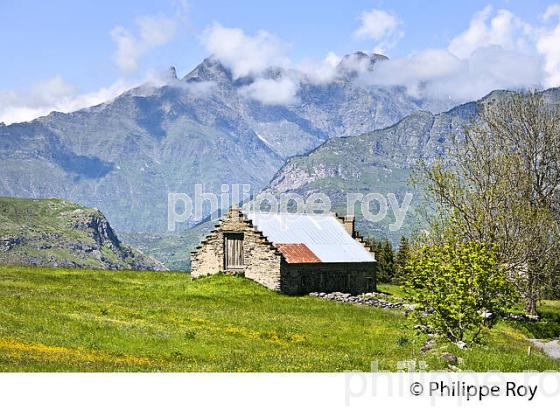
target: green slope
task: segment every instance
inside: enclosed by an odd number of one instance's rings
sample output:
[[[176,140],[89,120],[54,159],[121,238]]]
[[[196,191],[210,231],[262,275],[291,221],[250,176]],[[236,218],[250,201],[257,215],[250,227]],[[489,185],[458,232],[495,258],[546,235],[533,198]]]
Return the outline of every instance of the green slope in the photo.
[[[361,306],[346,305],[310,297],[291,297],[278,294],[245,279],[228,276],[218,276],[193,280],[187,274],[170,272],[157,273],[128,271],[119,272],[0,267],[0,371],[321,371],[370,370],[372,361],[378,361],[380,369],[397,371],[399,361],[415,359],[426,362],[429,370],[447,370],[446,364],[441,358],[442,352],[449,351],[463,358],[460,369],[517,371],[528,370],[560,370],[560,363],[547,358],[537,351],[527,356],[528,343],[522,333],[505,324],[484,335],[484,344],[473,349],[461,350],[441,342],[427,353],[418,353],[426,338],[415,334],[401,312]]]
[[[158,270],[165,269],[162,264],[150,257],[145,256],[140,252],[121,243],[102,213],[96,209],[88,208],[60,199],[28,199],[0,197],[0,264],[15,265],[27,265],[71,267],[83,267],[107,269],[125,269]]]

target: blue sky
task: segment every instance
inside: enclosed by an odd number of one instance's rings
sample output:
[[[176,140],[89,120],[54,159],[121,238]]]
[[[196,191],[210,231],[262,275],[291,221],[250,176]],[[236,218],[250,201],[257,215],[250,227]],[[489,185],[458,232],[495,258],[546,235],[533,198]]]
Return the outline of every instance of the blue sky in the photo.
[[[558,13],[551,13],[545,22],[542,15],[555,3],[550,1],[423,1],[419,0],[397,1],[222,1],[215,0],[157,1],[78,1],[62,0],[38,1],[0,0],[0,48],[3,62],[0,66],[0,97],[4,96],[4,103],[0,102],[0,122],[4,111],[18,106],[48,105],[58,98],[72,98],[119,84],[105,93],[110,96],[119,89],[143,80],[151,73],[175,64],[180,75],[185,74],[213,50],[204,39],[210,28],[217,24],[225,28],[239,28],[249,39],[263,29],[282,44],[284,57],[292,62],[325,58],[329,52],[339,56],[358,50],[370,51],[379,46],[392,59],[404,58],[427,49],[449,49],[450,43],[468,29],[475,14],[489,9],[488,28],[499,10],[504,9],[528,26],[534,27],[531,35],[515,33],[515,44],[524,43],[524,35],[536,44],[517,52],[537,56],[541,29],[553,33]],[[395,26],[390,33],[356,34],[363,22],[360,17],[373,10],[378,10],[394,19]],[[160,38],[139,41],[142,17],[166,25],[168,32]],[[543,68],[555,64],[554,45],[538,55]],[[115,62],[119,37],[122,41],[121,52],[127,45],[135,49],[126,51],[119,62]],[[10,114],[4,114],[4,121],[10,122]],[[54,88],[62,91],[48,95]],[[43,98],[43,102],[32,101]]]

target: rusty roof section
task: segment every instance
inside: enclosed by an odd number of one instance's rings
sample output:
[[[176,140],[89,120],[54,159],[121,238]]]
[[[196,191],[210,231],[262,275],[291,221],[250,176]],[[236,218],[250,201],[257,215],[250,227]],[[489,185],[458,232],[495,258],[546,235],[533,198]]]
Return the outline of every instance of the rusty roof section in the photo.
[[[321,262],[320,258],[315,255],[305,244],[301,243],[278,243],[280,244],[275,244],[276,248],[281,252],[288,263],[314,263]]]

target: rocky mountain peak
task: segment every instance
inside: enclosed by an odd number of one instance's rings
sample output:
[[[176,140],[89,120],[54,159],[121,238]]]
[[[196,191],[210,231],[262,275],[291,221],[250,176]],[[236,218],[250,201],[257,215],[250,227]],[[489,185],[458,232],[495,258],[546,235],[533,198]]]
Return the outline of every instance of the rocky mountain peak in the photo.
[[[104,215],[96,209],[79,209],[73,212],[70,225],[71,228],[81,230],[88,233],[89,238],[90,237],[100,246],[106,245],[110,248],[116,250],[121,247],[121,242],[115,234]]]
[[[337,67],[337,68],[341,74],[346,75],[354,76],[362,72],[372,71],[375,65],[379,62],[388,60],[388,57],[381,54],[374,53],[370,54],[360,51],[346,55],[342,58]]]
[[[254,84],[254,77],[233,78],[232,71],[214,57],[208,57],[173,86],[146,85],[129,90],[113,100],[96,107],[65,114],[53,114],[36,121],[0,128],[0,195],[17,196],[62,197],[90,206],[94,205],[107,215],[116,231],[143,232],[158,232],[167,229],[166,200],[168,191],[192,194],[196,183],[204,183],[208,190],[218,190],[222,183],[248,183],[256,192],[266,185],[282,165],[284,159],[309,152],[329,138],[360,134],[391,125],[417,109],[427,109],[440,103],[411,97],[403,90],[391,87],[366,87],[342,75],[327,84],[316,84],[294,73],[295,78],[301,79],[297,89],[298,104],[266,103],[285,85]],[[367,67],[385,57],[361,53],[346,57],[345,61],[363,61]],[[274,79],[293,74],[274,67],[261,73],[258,77]],[[193,220],[178,228],[183,229],[197,221]],[[452,105],[445,100],[444,108],[448,109]],[[177,71],[170,69],[169,74],[174,77]]]
[[[222,64],[218,59],[213,56],[207,58],[190,72],[182,78],[182,81],[189,82],[200,82],[211,81],[219,83],[232,81],[232,72]]]
[[[177,76],[176,68],[174,66],[170,66],[168,70],[168,77],[171,81],[175,81],[178,79]]]

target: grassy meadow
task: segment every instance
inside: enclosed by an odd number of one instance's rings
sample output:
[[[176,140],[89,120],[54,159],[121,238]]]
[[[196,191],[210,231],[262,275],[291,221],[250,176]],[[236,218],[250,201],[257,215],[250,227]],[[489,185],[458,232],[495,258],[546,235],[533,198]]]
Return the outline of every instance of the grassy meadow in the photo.
[[[448,370],[447,363],[441,359],[442,352],[452,352],[462,359],[455,370],[487,371],[560,370],[560,362],[548,358],[535,349],[528,355],[527,329],[504,322],[485,334],[483,345],[464,350],[439,339],[435,348],[425,353],[419,353],[427,337],[415,332],[401,311],[343,304],[311,297],[294,297],[278,294],[243,278],[220,275],[194,280],[186,273],[55,269],[22,267],[0,267],[0,371],[218,371],[251,372],[272,371],[308,371],[317,372],[359,370],[369,371],[372,361],[377,361],[381,370],[399,370],[399,362],[410,360],[425,361],[428,370]],[[398,292],[398,288],[389,287],[383,290]]]

